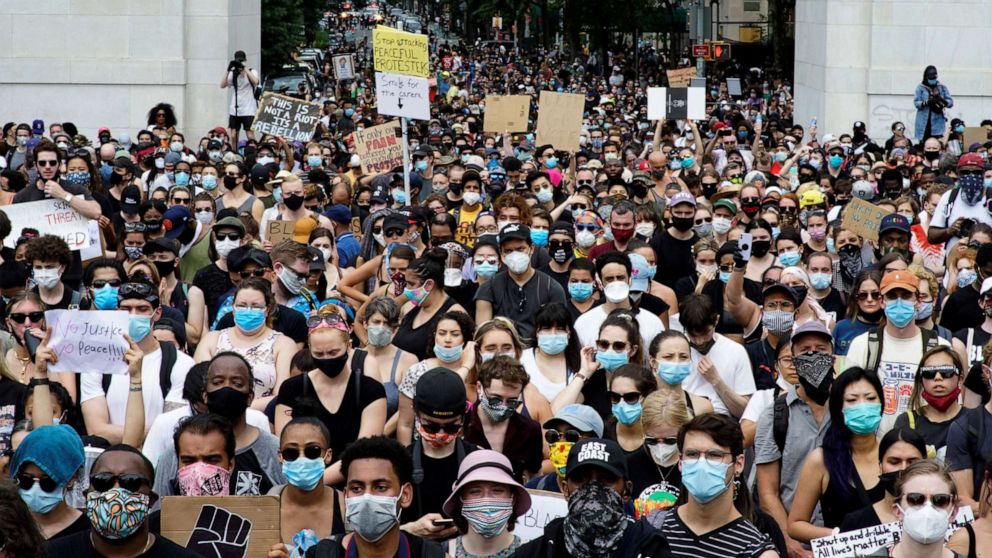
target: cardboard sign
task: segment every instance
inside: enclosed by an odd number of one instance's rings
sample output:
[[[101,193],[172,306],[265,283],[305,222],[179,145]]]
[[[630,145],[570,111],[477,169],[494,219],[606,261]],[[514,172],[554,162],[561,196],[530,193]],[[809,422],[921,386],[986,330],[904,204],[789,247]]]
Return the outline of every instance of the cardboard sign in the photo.
[[[373,31],[373,45],[374,67],[375,71],[425,78],[429,77],[428,48],[428,37],[425,35],[406,32],[383,26],[377,26]]]
[[[274,544],[280,542],[280,518],[279,499],[274,496],[230,496],[210,497],[170,496],[162,499],[161,512],[161,535],[203,557],[216,558],[240,558],[265,556]]]
[[[556,149],[575,152],[579,150],[579,140],[585,97],[578,94],[560,93],[542,90],[539,99],[539,111],[536,130],[536,145],[550,144]]]
[[[971,145],[975,143],[983,144],[989,141],[989,132],[983,127],[966,127],[963,134],[962,145],[962,150],[967,152]]]
[[[91,244],[89,220],[70,207],[69,203],[64,200],[46,199],[38,201],[14,204],[0,208],[7,215],[11,222],[11,233],[4,241],[4,246],[14,248],[17,239],[24,228],[31,228],[37,230],[42,235],[48,234],[57,236],[65,240],[71,250],[79,250],[87,247]]]
[[[692,78],[696,76],[696,67],[684,67],[666,71],[668,79],[668,86],[671,88],[675,88],[688,87]]]
[[[545,526],[553,520],[567,515],[568,511],[567,502],[562,494],[553,492],[533,489],[527,489],[531,496],[531,507],[528,511],[517,518],[513,533],[517,535],[525,542],[535,539],[543,535]]]
[[[274,245],[284,240],[292,240],[295,227],[297,221],[277,220],[270,220],[267,224],[266,238],[270,243]]]
[[[402,165],[402,139],[399,138],[400,128],[396,123],[392,122],[368,128],[361,131],[356,130],[353,135],[355,150],[360,159],[363,174],[380,174]]]
[[[484,119],[484,132],[494,132],[498,133],[509,132],[527,132],[529,121],[530,97],[525,95],[513,95],[511,96],[495,96],[486,98],[486,107]]]
[[[899,541],[903,529],[898,521],[857,530],[846,532],[811,540],[810,545],[814,558],[847,558],[864,556],[873,554],[880,549],[890,547]],[[974,521],[974,515],[970,506],[961,506],[954,519],[950,524],[945,534],[945,540],[949,540],[955,531]]]
[[[652,120],[673,119],[689,119],[700,120],[705,119],[705,88],[689,87],[687,88],[648,88],[648,118]]]
[[[333,56],[333,64],[335,76],[337,80],[346,80],[355,79],[354,63],[352,53]]]
[[[430,109],[429,86],[427,79],[413,76],[391,73],[376,72],[376,89],[377,110],[380,114],[404,117],[413,119],[430,120]]]
[[[269,134],[281,137],[291,142],[297,141],[306,142],[312,139],[321,115],[321,107],[317,104],[273,93],[264,93],[253,122],[252,130],[260,134]]]
[[[129,346],[123,335],[128,332],[128,313],[123,311],[50,310],[45,312],[46,322],[53,331],[48,345],[54,350],[58,358],[57,362],[48,366],[51,372],[73,372],[103,374],[127,374],[127,365],[123,357]]]
[[[848,203],[843,212],[842,228],[850,231],[867,240],[878,241],[880,222],[887,212],[864,200],[854,197]]]

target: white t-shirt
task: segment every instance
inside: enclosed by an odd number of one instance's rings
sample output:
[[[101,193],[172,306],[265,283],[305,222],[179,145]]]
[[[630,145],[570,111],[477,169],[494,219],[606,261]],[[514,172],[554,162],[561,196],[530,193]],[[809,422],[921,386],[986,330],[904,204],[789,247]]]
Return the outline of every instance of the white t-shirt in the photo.
[[[254,116],[257,110],[257,102],[254,96],[254,88],[251,84],[250,80],[245,76],[239,76],[236,94],[232,93],[230,97],[230,103],[229,114],[239,116]],[[258,82],[258,74],[256,70],[249,68],[247,71],[251,73],[255,81]],[[227,84],[229,88],[233,87],[232,75],[229,71]]]
[[[523,351],[520,361],[525,370],[529,374],[530,382],[550,403],[566,386],[566,382],[556,383],[550,381],[540,372],[535,355],[535,348],[531,348]]]
[[[715,343],[707,355],[713,363],[724,382],[736,393],[743,396],[748,396],[755,393],[756,387],[748,356],[743,346],[730,340],[718,333],[714,334]],[[693,347],[691,351],[692,372],[683,382],[682,386],[685,391],[708,399],[712,402],[715,413],[731,416],[730,412],[710,382],[701,376],[698,370],[698,364],[702,355]]]
[[[940,228],[947,228],[959,218],[966,218],[992,226],[992,216],[985,208],[986,198],[984,195],[980,202],[973,206],[966,204],[961,193],[957,194],[954,203],[948,212],[948,204],[952,194],[958,191],[956,187],[945,192],[941,197],[929,226]],[[960,238],[955,235],[945,243],[945,253],[949,252]]]
[[[908,410],[910,400],[919,363],[923,355],[923,342],[919,334],[910,338],[895,338],[885,331],[881,340],[882,352],[878,360],[878,377],[883,387],[883,401],[882,420],[878,432],[880,437],[892,429],[897,416]],[[866,367],[868,358],[868,339],[870,332],[865,332],[852,340],[845,361],[845,367]],[[950,342],[938,337],[938,344],[948,346]]]
[[[766,408],[774,402],[775,396],[775,389],[763,389],[755,392],[751,397],[740,418],[741,422],[748,420],[757,424],[760,417]],[[782,390],[795,392],[795,388],[787,383],[781,374],[776,381],[777,386]]]
[[[145,354],[142,363],[142,393],[145,410],[145,425],[152,424],[163,411],[165,401],[183,404],[182,391],[187,373],[194,364],[193,359],[182,352],[178,352],[176,362],[171,373],[171,385],[169,393],[163,398],[160,387],[159,374],[161,363],[162,351],[159,349],[154,352]],[[81,374],[81,403],[102,396],[106,396],[110,424],[123,425],[129,391],[129,378],[127,374],[117,374],[113,376],[107,394],[103,390],[103,376],[99,374]]]
[[[575,324],[575,328],[578,333],[582,347],[594,347],[598,338],[601,325],[606,320],[608,313],[604,304],[592,308],[579,317]],[[642,351],[646,357],[650,343],[658,334],[665,330],[664,326],[659,317],[643,309],[639,309],[636,317],[642,339]]]
[[[146,436],[142,451],[147,458],[157,467],[161,455],[173,449],[173,435],[180,422],[192,415],[189,403],[183,406],[159,415],[152,425]],[[264,432],[270,432],[270,427],[268,419],[264,413],[250,408],[246,410],[246,421],[249,426],[253,426]]]

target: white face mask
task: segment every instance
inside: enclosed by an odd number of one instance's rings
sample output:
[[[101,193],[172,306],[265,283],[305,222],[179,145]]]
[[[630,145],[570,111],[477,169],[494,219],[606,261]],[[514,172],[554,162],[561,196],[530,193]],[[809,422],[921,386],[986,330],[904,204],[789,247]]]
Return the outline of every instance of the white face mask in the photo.
[[[923,506],[903,508],[899,506],[903,513],[903,526],[909,536],[920,544],[928,544],[943,539],[949,525],[949,511],[935,508],[929,500]]]
[[[464,203],[470,206],[478,203],[481,199],[481,194],[473,191],[463,193],[463,199]]]
[[[503,257],[503,261],[511,272],[518,275],[523,274],[527,269],[530,263],[530,257],[528,254],[521,252],[513,252]]]
[[[57,285],[60,279],[60,274],[59,269],[33,269],[32,276],[35,282],[41,287],[47,289],[52,289]]]
[[[588,248],[594,245],[596,241],[596,238],[594,233],[590,231],[582,230],[576,234],[576,242],[579,247],[584,248]]]
[[[677,444],[668,444],[659,443],[648,446],[650,454],[656,465],[661,466],[665,465],[678,451]]]
[[[654,223],[648,222],[643,222],[635,225],[635,233],[642,236],[647,237],[653,236],[655,229]]]
[[[220,241],[216,241],[215,246],[219,257],[225,260],[231,251],[239,246],[240,244],[238,240],[222,240]]]
[[[198,222],[204,225],[207,225],[211,223],[213,219],[213,212],[196,212],[195,217]]]
[[[714,217],[712,222],[713,230],[719,234],[726,234],[731,228],[731,220],[723,217]]]
[[[325,264],[331,262],[331,260],[332,252],[330,248],[319,248],[320,251],[323,256]]]
[[[606,285],[604,289],[604,293],[608,301],[615,304],[620,303],[628,299],[630,291],[630,285],[622,281],[615,281]]]
[[[385,247],[385,238],[383,234],[384,233],[373,233],[373,237],[375,241],[379,244],[380,247]]]
[[[462,274],[460,269],[456,268],[446,268],[444,271],[444,287],[457,287],[461,285],[462,279]]]
[[[256,158],[256,161],[258,164],[267,165],[267,164],[275,162],[273,157],[269,156],[264,156]]]

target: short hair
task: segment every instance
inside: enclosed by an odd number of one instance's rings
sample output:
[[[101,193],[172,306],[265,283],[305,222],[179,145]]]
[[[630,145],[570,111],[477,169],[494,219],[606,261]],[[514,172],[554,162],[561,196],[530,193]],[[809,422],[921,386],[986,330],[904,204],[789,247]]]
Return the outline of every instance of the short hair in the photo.
[[[94,278],[96,270],[111,268],[116,271],[120,280],[123,281],[128,277],[122,263],[117,260],[109,258],[98,258],[91,261],[84,271],[83,278],[83,284],[86,286],[91,286]]]
[[[41,261],[56,261],[61,265],[68,267],[72,261],[72,256],[68,244],[60,237],[53,235],[46,234],[35,238],[29,241],[26,247],[26,251],[25,256],[28,262]]]
[[[193,365],[187,373],[183,384],[182,395],[183,399],[190,403],[203,403],[203,393],[206,388],[206,383],[207,373],[210,361],[202,361]]]
[[[595,263],[587,258],[573,258],[568,267],[569,275],[571,271],[577,270],[588,271],[594,278],[597,274],[597,269]],[[628,265],[630,265],[629,258],[624,258]]]
[[[399,325],[400,315],[400,309],[395,300],[388,296],[377,296],[369,301],[365,306],[360,318],[362,322],[367,322],[374,314],[380,314],[386,321],[391,326],[395,327]]]
[[[620,252],[615,250],[611,250],[601,255],[595,259],[596,273],[600,276],[602,275],[602,271],[605,266],[611,264],[619,264],[623,266],[629,279],[632,272],[632,266],[629,257]]]
[[[710,413],[705,413],[695,417],[681,427],[677,436],[677,443],[680,451],[684,451],[684,444],[686,435],[691,432],[699,432],[710,436],[716,444],[729,448],[732,456],[736,457],[743,454],[744,446],[744,437],[739,423],[725,415]]]
[[[434,349],[437,330],[441,321],[446,320],[451,320],[457,323],[464,339],[466,343],[471,337],[476,328],[475,322],[470,315],[463,311],[455,310],[449,310],[442,315],[434,323],[428,343],[428,354],[434,355]]]
[[[288,267],[298,260],[309,261],[309,253],[306,245],[287,239],[276,244],[271,250],[270,257],[273,264],[278,262]]]
[[[200,436],[205,436],[215,432],[220,433],[224,440],[228,459],[234,459],[236,454],[236,443],[231,422],[220,415],[208,412],[192,416],[183,421],[176,427],[173,437],[174,449],[178,463],[180,452],[179,445],[181,437],[184,433]]]
[[[39,153],[48,152],[55,153],[57,161],[62,161],[62,154],[54,142],[46,138],[41,140],[32,152],[32,160],[37,161]]]
[[[695,333],[713,324],[717,314],[715,307],[712,300],[708,295],[702,294],[690,294],[679,304],[680,320],[686,332]]]
[[[956,503],[958,496],[957,488],[955,483],[951,477],[946,465],[934,459],[923,459],[910,465],[900,473],[896,481],[893,494],[894,500],[899,500],[903,495],[903,489],[907,482],[914,477],[918,476],[933,475],[940,477],[948,486],[948,492]]]
[[[248,385],[251,386],[254,384],[254,378],[252,366],[248,360],[241,354],[232,350],[233,351],[222,351],[213,356],[209,361],[206,378],[209,380],[209,374],[210,370],[213,366],[213,364],[222,358],[231,357],[237,358],[239,360],[244,364],[247,370],[248,378]]]
[[[520,216],[521,223],[530,223],[530,208],[525,199],[519,194],[510,190],[498,196],[492,205],[492,211],[494,216],[497,220],[501,209],[508,208],[514,208],[518,209]]]
[[[381,459],[391,462],[394,472],[397,476],[401,484],[412,483],[412,464],[410,456],[402,445],[395,440],[381,436],[371,436],[373,437],[360,438],[353,442],[346,448],[341,457],[341,469],[347,483],[351,464],[355,461],[363,459]]]
[[[133,454],[139,457],[147,473],[149,482],[153,482],[155,477],[155,472],[154,467],[148,458],[138,449],[132,446],[125,444],[115,444],[105,449],[94,461],[90,469],[92,471],[96,469],[101,460],[111,453],[116,452],[120,452]]]
[[[637,211],[637,206],[632,202],[628,200],[621,200],[616,203],[613,207],[610,217],[614,215],[624,215],[628,213],[633,213]]]
[[[313,428],[319,432],[324,439],[325,444],[330,448],[331,442],[331,436],[328,427],[318,418],[311,416],[294,412],[293,418],[283,428],[280,434],[280,444],[283,440],[290,427],[301,426],[308,426]]]
[[[523,366],[517,359],[502,355],[497,355],[492,359],[482,364],[479,369],[478,378],[479,383],[488,388],[494,380],[501,380],[504,384],[515,385],[519,385],[524,389],[529,382],[530,378]]]

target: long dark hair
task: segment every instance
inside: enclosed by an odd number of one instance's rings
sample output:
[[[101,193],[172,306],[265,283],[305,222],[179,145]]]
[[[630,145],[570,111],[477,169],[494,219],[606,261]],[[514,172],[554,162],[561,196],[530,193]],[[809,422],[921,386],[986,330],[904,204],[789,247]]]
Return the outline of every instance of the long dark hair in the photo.
[[[844,394],[847,387],[861,380],[869,382],[876,391],[880,402],[884,393],[878,375],[860,367],[851,367],[836,378],[831,388],[828,405],[830,416],[834,417],[825,435],[822,446],[824,463],[833,485],[837,487],[839,499],[853,496],[853,478],[857,473],[854,466],[851,444],[853,433],[843,421]]]
[[[581,350],[577,333],[574,327],[574,321],[566,306],[562,303],[551,303],[542,307],[534,317],[534,331],[536,340],[536,332],[542,329],[555,327],[568,329],[568,345],[563,353],[567,368],[576,373],[581,367]]]
[[[11,486],[0,486],[0,544],[7,554],[14,557],[41,556],[46,556],[46,543],[29,510],[16,489]]]

